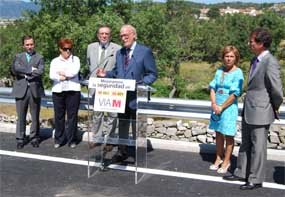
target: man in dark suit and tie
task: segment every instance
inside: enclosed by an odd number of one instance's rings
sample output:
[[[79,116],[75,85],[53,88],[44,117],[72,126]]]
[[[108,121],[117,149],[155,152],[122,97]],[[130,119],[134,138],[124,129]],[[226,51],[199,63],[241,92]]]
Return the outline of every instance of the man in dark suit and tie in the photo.
[[[87,62],[89,66],[90,77],[96,77],[96,69],[101,68],[105,71],[109,71],[113,69],[115,64],[115,60],[116,52],[122,47],[115,43],[111,42],[111,27],[103,25],[98,28],[97,37],[99,42],[95,42],[88,45],[87,52]],[[103,136],[103,131],[105,131],[108,135],[113,138],[117,124],[117,113],[107,113],[105,117],[103,112],[94,111],[93,115],[93,119],[92,126],[93,137],[92,141],[95,141],[89,144],[90,148],[95,147]],[[90,89],[89,92],[93,99],[91,100],[94,102],[95,89]],[[107,146],[107,147],[111,149],[111,146]]]
[[[246,95],[244,101],[244,105],[242,115],[242,143],[240,147],[237,163],[237,167],[232,175],[223,177],[225,180],[234,181],[246,181],[246,184],[240,186],[240,190],[249,190],[262,187],[262,184],[265,179],[265,167],[267,151],[267,144],[268,132],[270,125],[278,115],[278,110],[283,101],[283,94],[280,70],[280,66],[276,58],[268,50],[271,44],[272,40],[270,33],[265,28],[256,28],[250,35],[249,45],[251,50],[255,55],[252,62],[248,80],[248,85]]]
[[[123,48],[118,51],[116,55],[116,62],[115,66],[113,70],[108,72],[104,72],[101,68],[97,70],[97,75],[103,77],[115,78],[126,79],[131,79],[136,80],[136,84],[142,84],[149,85],[153,83],[157,78],[157,70],[154,57],[151,49],[147,47],[136,42],[137,36],[136,29],[131,25],[122,25],[120,32],[120,36],[123,44]],[[136,129],[135,125],[136,115],[136,91],[128,91],[127,93],[125,113],[119,114],[119,135],[120,139],[128,139],[129,135],[129,129],[130,123],[132,126],[132,133],[133,139],[136,139]],[[124,160],[128,158],[127,151],[127,147],[124,145],[120,145],[117,160]]]
[[[16,109],[18,118],[17,122],[16,131],[17,148],[22,149],[29,139],[26,135],[26,117],[29,106],[32,119],[30,134],[31,143],[33,147],[39,147],[39,139],[40,141],[39,132],[40,127],[39,118],[41,102],[41,98],[44,94],[44,90],[42,82],[41,77],[44,71],[44,62],[43,57],[34,50],[35,45],[34,40],[32,36],[27,35],[22,38],[23,47],[25,50],[25,52],[20,53],[15,56],[11,69],[12,73],[15,77],[12,93],[16,100]]]

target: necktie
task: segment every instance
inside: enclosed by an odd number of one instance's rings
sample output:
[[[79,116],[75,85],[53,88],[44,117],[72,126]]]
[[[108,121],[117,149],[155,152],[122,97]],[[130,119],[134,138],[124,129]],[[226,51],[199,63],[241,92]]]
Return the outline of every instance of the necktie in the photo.
[[[101,64],[103,62],[105,55],[105,49],[106,51],[105,46],[102,46],[101,51],[99,62]]]
[[[256,70],[256,66],[259,61],[257,57],[256,57],[253,62],[251,66],[250,76],[252,76],[252,73],[253,75],[255,68]]]
[[[27,56],[27,62],[30,62],[31,58],[31,55],[27,53],[26,58]]]
[[[126,48],[126,54],[125,52],[124,62],[125,70],[126,70],[130,61],[130,56],[129,58],[131,48],[130,50],[130,48]]]

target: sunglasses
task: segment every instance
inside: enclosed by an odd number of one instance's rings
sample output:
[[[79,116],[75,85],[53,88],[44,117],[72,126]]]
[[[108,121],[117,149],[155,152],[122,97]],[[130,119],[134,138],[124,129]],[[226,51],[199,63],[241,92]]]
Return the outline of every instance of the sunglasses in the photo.
[[[63,51],[71,51],[73,49],[71,48],[62,48]]]

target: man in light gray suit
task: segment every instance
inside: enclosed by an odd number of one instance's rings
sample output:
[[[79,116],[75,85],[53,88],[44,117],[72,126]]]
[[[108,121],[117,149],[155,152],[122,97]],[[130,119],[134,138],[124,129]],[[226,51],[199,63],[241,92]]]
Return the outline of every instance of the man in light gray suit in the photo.
[[[233,175],[224,177],[225,180],[234,181],[246,181],[246,184],[240,186],[240,190],[250,190],[262,187],[262,184],[265,179],[265,165],[267,157],[267,144],[268,132],[270,125],[278,115],[278,110],[283,101],[283,93],[280,72],[280,66],[276,58],[268,50],[271,44],[272,40],[270,33],[265,28],[258,28],[251,32],[250,37],[249,44],[251,51],[256,55],[251,62],[251,66],[248,81],[248,86],[242,114],[242,143],[239,150],[237,165]]]
[[[88,45],[87,52],[87,62],[89,66],[89,77],[96,77],[96,69],[100,68],[106,71],[112,70],[115,64],[116,52],[122,47],[112,42],[110,42],[111,38],[111,28],[105,25],[99,27],[97,33],[97,37],[100,42],[95,42]],[[93,139],[95,143],[90,143],[90,148],[94,147],[94,146],[98,145],[99,138],[103,137],[103,130],[106,134],[113,138],[117,123],[117,113],[108,113],[104,116],[104,112],[94,112],[93,117],[93,124],[92,128],[94,139]],[[94,100],[95,89],[92,89],[88,92],[93,96],[92,103]]]
[[[32,123],[31,127],[30,134],[31,143],[33,147],[39,147],[39,127],[40,129],[39,120],[41,98],[44,94],[44,90],[42,82],[41,77],[44,71],[44,61],[42,56],[34,51],[35,44],[32,36],[25,35],[22,39],[23,47],[25,50],[25,52],[20,53],[15,56],[11,69],[12,73],[15,77],[15,80],[13,85],[12,96],[14,96],[16,100],[16,109],[18,118],[16,132],[17,148],[22,149],[29,139],[26,135],[26,117],[28,108],[29,106],[32,119]]]

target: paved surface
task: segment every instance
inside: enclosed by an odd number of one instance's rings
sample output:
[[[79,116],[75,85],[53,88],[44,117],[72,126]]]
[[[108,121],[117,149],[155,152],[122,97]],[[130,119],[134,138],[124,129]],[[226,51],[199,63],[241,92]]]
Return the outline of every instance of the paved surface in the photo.
[[[171,150],[175,151],[192,152],[201,153],[199,152],[205,153],[209,153],[214,154],[215,152],[215,145],[213,144],[200,144],[196,142],[173,141],[169,140],[165,140],[153,138],[149,138],[152,146],[155,149]],[[269,149],[267,151],[267,160],[285,161],[285,150]],[[15,133],[16,128],[16,124],[6,123],[0,122],[0,134],[1,132],[8,133]],[[84,141],[88,141],[88,133],[86,132],[84,133],[80,133],[83,134],[79,137]],[[239,147],[236,146],[233,151],[233,155],[237,156],[238,154]],[[42,129],[41,132],[45,132],[50,133],[46,135],[50,135],[51,129]],[[30,127],[28,125],[27,127],[27,131],[28,133]]]
[[[14,134],[8,133],[0,133],[0,197],[7,197],[96,197],[106,197],[110,196],[119,197],[123,196],[146,197],[171,197],[194,196],[217,196],[221,197],[225,196],[285,196],[285,166],[284,161],[267,161],[266,183],[264,188],[259,189],[252,191],[243,191],[239,190],[239,183],[234,184],[229,182],[223,182],[221,175],[207,169],[215,155],[154,149],[148,152],[148,172],[138,184],[135,184],[135,177],[133,159],[129,158],[127,163],[120,165],[112,165],[105,171],[100,171],[95,167],[91,168],[92,176],[88,178],[87,163],[89,150],[86,142],[81,142],[75,150],[65,146],[59,149],[54,149],[50,131],[46,130],[39,148],[33,148],[30,144],[20,151],[15,149],[15,143]],[[236,157],[233,157],[232,163],[232,169],[235,167]]]

